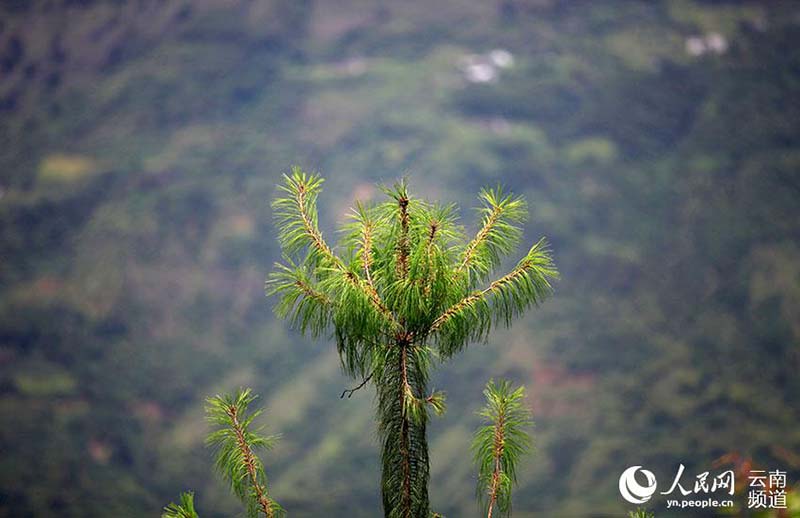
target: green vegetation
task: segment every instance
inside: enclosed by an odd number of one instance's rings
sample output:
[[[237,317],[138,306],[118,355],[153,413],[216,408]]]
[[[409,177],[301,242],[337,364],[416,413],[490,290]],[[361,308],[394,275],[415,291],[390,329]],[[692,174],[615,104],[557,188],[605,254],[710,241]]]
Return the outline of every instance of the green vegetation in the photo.
[[[194,494],[191,492],[185,492],[180,494],[180,504],[171,503],[165,508],[161,518],[200,518],[194,508]]]
[[[480,393],[490,376],[527,386],[536,422],[536,461],[518,465],[514,516],[624,516],[633,508],[620,499],[616,482],[625,466],[642,465],[667,479],[683,461],[687,477],[711,469],[722,455],[735,451],[765,469],[785,469],[790,485],[800,480],[800,382],[797,350],[800,343],[800,182],[800,29],[794,2],[682,0],[572,2],[553,0],[405,2],[174,1],[0,1],[0,451],[0,516],[151,516],[189,487],[204,518],[235,516],[242,503],[212,475],[210,454],[203,448],[205,397],[247,386],[265,397],[270,432],[283,435],[267,461],[271,495],[297,518],[330,515],[371,518],[380,507],[380,466],[371,395],[366,389],[340,400],[342,390],[358,385],[340,372],[334,340],[303,338],[272,315],[274,300],[263,297],[263,280],[280,256],[269,202],[290,163],[325,172],[327,179],[318,209],[320,232],[332,237],[354,202],[376,200],[375,184],[406,176],[422,197],[469,207],[480,186],[502,184],[529,200],[530,228],[546,233],[562,275],[557,296],[515,323],[431,371],[429,388],[447,389],[448,412],[428,422],[431,508],[449,517],[475,516],[475,472],[469,451]],[[511,52],[514,64],[485,84],[467,80],[463,60],[498,48]],[[722,34],[728,49],[695,56],[686,51],[688,38]],[[647,505],[662,518],[692,518],[690,510],[672,512],[656,495]]]
[[[341,256],[325,241],[319,229],[317,203],[323,179],[294,168],[273,204],[286,264],[279,264],[267,283],[269,293],[281,297],[275,309],[280,317],[289,319],[299,331],[318,336],[332,329],[344,372],[363,380],[359,388],[371,380],[377,391],[377,418],[381,450],[383,507],[386,518],[424,517],[430,515],[428,491],[429,465],[427,426],[429,410],[441,415],[445,408],[443,392],[430,392],[428,387],[432,366],[462,351],[471,342],[486,340],[493,326],[510,324],[513,318],[541,301],[551,290],[550,280],[557,275],[543,239],[539,240],[511,271],[491,282],[487,281],[504,256],[515,250],[523,235],[519,224],[527,218],[526,201],[498,189],[481,191],[482,223],[474,238],[466,239],[456,221],[455,206],[429,202],[410,195],[404,181],[384,190],[390,201],[372,206],[357,204],[342,232]],[[499,504],[505,510],[507,501],[503,490]],[[503,467],[512,470],[510,462]]]
[[[230,485],[233,492],[245,504],[248,516],[254,518],[262,515],[266,518],[285,516],[283,508],[269,496],[265,472],[256,450],[272,449],[277,437],[264,436],[252,431],[253,422],[263,411],[248,412],[248,407],[256,398],[249,389],[240,389],[235,396],[219,395],[209,399],[206,411],[208,420],[217,427],[207,438],[207,443],[216,449],[216,469]],[[505,514],[510,514],[511,484],[516,481],[515,466],[520,456],[528,450],[530,438],[523,428],[530,425],[530,411],[523,407],[524,388],[520,387],[512,392],[508,381],[497,384],[490,380],[485,392],[488,402],[487,407],[481,414],[489,424],[476,432],[473,447],[479,467],[479,499],[484,489],[489,495],[488,514],[490,518],[495,504]],[[164,508],[162,518],[198,518],[194,505],[194,492],[182,492],[179,504],[171,503]],[[415,509],[413,516],[444,518],[440,514],[427,510],[423,512]],[[430,400],[425,402],[438,410],[443,408]]]
[[[217,470],[229,483],[234,494],[245,503],[248,517],[255,517],[262,513],[268,518],[272,518],[285,514],[280,505],[270,497],[263,465],[255,451],[271,449],[277,440],[277,436],[264,436],[252,430],[253,421],[261,414],[261,410],[249,412],[248,407],[255,399],[250,390],[246,389],[238,391],[234,397],[222,395],[209,398],[206,412],[210,422],[218,428],[208,436],[207,443],[215,450]]]
[[[235,395],[217,395],[207,399],[206,415],[207,419],[214,429],[206,438],[206,442],[215,452],[215,466],[217,471],[228,484],[232,492],[244,505],[248,518],[276,518],[286,516],[284,509],[270,496],[265,470],[258,452],[272,449],[278,440],[278,436],[265,436],[253,429],[254,421],[262,414],[263,410],[250,411],[249,406],[256,398],[250,389],[239,389]],[[199,518],[194,506],[194,492],[182,492],[179,504],[171,503],[164,508],[162,518]]]
[[[532,425],[530,410],[525,406],[523,386],[513,390],[509,382],[504,380],[498,383],[490,380],[484,392],[488,405],[479,413],[487,424],[478,430],[473,441],[472,447],[478,467],[478,494],[481,499],[487,499],[487,518],[491,518],[495,507],[503,514],[508,516],[511,512],[511,497],[512,485],[517,483],[517,464],[521,456],[530,450],[530,437],[526,429]]]

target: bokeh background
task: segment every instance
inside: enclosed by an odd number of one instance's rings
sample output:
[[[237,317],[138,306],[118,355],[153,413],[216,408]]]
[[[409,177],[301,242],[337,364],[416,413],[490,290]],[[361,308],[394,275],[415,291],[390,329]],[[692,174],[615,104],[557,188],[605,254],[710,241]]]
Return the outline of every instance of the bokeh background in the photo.
[[[211,455],[204,446],[203,398],[244,385],[261,394],[268,432],[284,434],[280,447],[265,458],[275,497],[296,517],[379,516],[378,467],[371,388],[340,400],[353,381],[342,376],[332,342],[304,340],[274,318],[262,285],[279,253],[269,205],[281,174],[293,163],[327,176],[321,203],[323,229],[330,240],[352,201],[379,198],[375,184],[408,175],[415,193],[463,205],[462,223],[475,229],[475,195],[481,186],[501,183],[528,197],[532,210],[526,240],[549,236],[563,278],[546,305],[440,368],[434,384],[448,393],[449,411],[431,425],[433,508],[451,517],[477,516],[473,471],[467,449],[487,378],[504,376],[527,386],[536,422],[537,451],[520,471],[514,516],[620,516],[630,508],[618,496],[617,481],[622,469],[640,463],[670,481],[679,463],[687,466],[687,482],[728,453],[766,469],[786,469],[791,486],[800,478],[800,11],[798,2],[758,1],[454,0],[428,1],[218,0],[6,0],[0,3],[0,516],[154,516],[183,489],[193,488],[203,517],[234,516],[240,508],[211,472]],[[660,496],[649,503],[659,516],[669,516]]]

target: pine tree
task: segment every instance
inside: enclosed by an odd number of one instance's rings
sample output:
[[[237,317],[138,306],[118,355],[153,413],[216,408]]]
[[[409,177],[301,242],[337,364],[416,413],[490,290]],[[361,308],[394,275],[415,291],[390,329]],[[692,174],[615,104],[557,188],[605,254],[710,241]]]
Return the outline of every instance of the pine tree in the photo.
[[[269,494],[266,475],[261,461],[256,452],[260,450],[271,450],[279,437],[263,435],[252,428],[253,421],[261,414],[262,410],[249,411],[249,406],[256,398],[249,389],[240,389],[234,396],[226,395],[218,395],[207,399],[206,413],[209,422],[217,428],[208,435],[206,443],[215,450],[216,466],[218,472],[230,485],[232,491],[246,506],[248,517],[277,518],[285,514],[282,508]]]
[[[525,429],[532,425],[531,415],[524,403],[524,386],[512,391],[509,381],[496,382],[490,380],[484,392],[487,402],[486,406],[479,414],[486,424],[477,431],[473,441],[472,448],[479,475],[477,492],[480,500],[488,499],[487,510],[487,518],[492,518],[495,507],[504,515],[510,515],[512,486],[516,481],[516,466],[520,457],[529,451],[531,440]]]
[[[245,505],[247,517],[279,518],[285,515],[284,509],[268,494],[267,479],[261,459],[257,455],[258,450],[271,450],[279,437],[272,435],[268,436],[262,435],[258,429],[253,430],[253,421],[264,412],[260,409],[251,412],[249,406],[258,397],[249,388],[238,390],[235,395],[217,395],[207,399],[206,416],[213,429],[206,439],[207,444],[215,451],[215,466],[220,475],[229,483],[232,491]],[[163,509],[162,518],[199,518],[194,506],[194,493],[190,491],[181,493],[180,504],[171,503]]]
[[[468,240],[458,223],[455,206],[432,203],[410,196],[404,180],[384,190],[388,201],[373,205],[356,204],[336,251],[325,241],[319,228],[316,202],[324,180],[295,168],[285,178],[278,198],[272,203],[285,260],[277,265],[267,282],[268,293],[279,296],[275,311],[302,332],[316,337],[332,331],[345,373],[376,386],[378,431],[381,443],[382,499],[386,518],[426,518],[430,515],[428,494],[429,462],[426,429],[429,412],[444,412],[444,393],[429,393],[428,382],[434,362],[443,361],[463,350],[470,342],[485,340],[495,324],[509,325],[514,317],[542,301],[551,290],[550,280],[557,276],[544,239],[534,244],[511,271],[491,282],[488,277],[520,242],[527,211],[525,200],[496,188],[480,191],[482,224],[474,238]]]

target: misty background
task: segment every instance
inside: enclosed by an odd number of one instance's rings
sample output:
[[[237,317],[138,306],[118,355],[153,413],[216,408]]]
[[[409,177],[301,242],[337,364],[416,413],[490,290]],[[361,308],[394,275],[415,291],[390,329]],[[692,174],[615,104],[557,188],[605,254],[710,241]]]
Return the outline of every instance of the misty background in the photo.
[[[791,1],[633,1],[501,0],[493,1],[229,0],[8,0],[0,3],[0,516],[154,516],[182,490],[194,488],[201,517],[235,516],[240,506],[213,474],[211,454],[205,447],[204,397],[248,385],[261,395],[266,431],[284,435],[277,449],[264,457],[274,496],[294,517],[379,515],[379,469],[371,387],[340,400],[341,391],[358,383],[342,376],[332,340],[306,341],[274,317],[262,284],[280,255],[269,204],[281,175],[293,164],[326,176],[319,220],[330,241],[354,200],[379,200],[377,185],[407,175],[417,196],[459,203],[467,230],[476,229],[477,190],[500,183],[529,199],[528,243],[547,235],[563,278],[546,304],[439,368],[432,384],[448,393],[448,412],[430,423],[432,508],[450,517],[476,516],[475,475],[467,450],[487,379],[505,377],[526,386],[534,417],[536,452],[522,464],[513,516],[621,516],[629,509],[616,490],[619,474],[630,465],[646,465],[666,488],[683,462],[688,486],[699,472],[721,470],[720,458],[749,459],[759,468],[787,470],[790,485],[800,478],[800,10]],[[659,495],[648,506],[669,517]]]

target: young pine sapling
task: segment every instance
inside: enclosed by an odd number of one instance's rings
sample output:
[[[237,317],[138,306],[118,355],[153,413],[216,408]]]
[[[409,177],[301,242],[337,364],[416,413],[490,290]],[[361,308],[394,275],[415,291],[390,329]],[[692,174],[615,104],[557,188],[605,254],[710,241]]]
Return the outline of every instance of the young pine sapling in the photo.
[[[381,448],[383,508],[386,518],[416,518],[429,516],[428,480],[429,464],[426,428],[429,411],[444,412],[444,393],[429,391],[428,382],[433,365],[462,351],[469,343],[486,340],[494,325],[510,325],[514,317],[542,301],[551,291],[550,280],[558,277],[544,238],[533,245],[511,271],[490,282],[489,276],[520,243],[527,207],[524,199],[493,188],[480,192],[482,221],[475,237],[468,239],[457,222],[455,206],[428,202],[410,195],[405,181],[384,190],[387,201],[373,205],[356,204],[336,251],[325,241],[319,227],[316,203],[323,180],[293,167],[273,204],[284,259],[267,281],[268,292],[279,297],[275,311],[302,332],[318,336],[332,331],[345,373],[373,384],[377,393],[377,420]]]
[[[494,509],[506,516],[510,515],[512,486],[516,483],[516,467],[520,457],[530,450],[531,442],[530,437],[526,429],[532,426],[531,414],[525,403],[523,386],[512,391],[511,384],[507,381],[495,382],[491,379],[484,390],[487,404],[479,414],[485,423],[476,433],[472,445],[475,462],[478,468],[478,483],[477,492],[480,503],[488,500],[486,516],[492,518]]]

